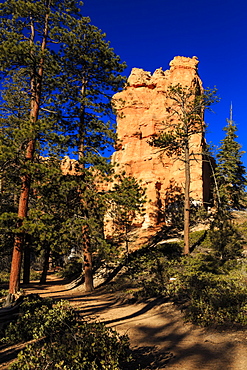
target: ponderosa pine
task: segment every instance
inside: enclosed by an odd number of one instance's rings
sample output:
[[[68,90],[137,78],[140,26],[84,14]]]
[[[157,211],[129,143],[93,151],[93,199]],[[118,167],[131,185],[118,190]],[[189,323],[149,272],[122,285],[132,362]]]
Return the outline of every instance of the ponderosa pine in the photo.
[[[217,89],[208,89],[203,90],[195,84],[190,86],[184,86],[178,84],[168,89],[167,96],[170,100],[169,115],[165,124],[165,131],[155,136],[150,144],[158,148],[166,154],[182,161],[184,166],[185,179],[184,198],[184,255],[189,254],[190,248],[189,240],[190,218],[190,189],[191,179],[190,175],[191,169],[191,160],[202,160],[203,150],[199,153],[193,151],[192,136],[199,134],[204,137],[205,130],[204,111],[210,107],[213,103],[219,101],[215,94]]]
[[[237,127],[232,118],[232,109],[231,107],[230,119],[227,119],[227,124],[223,130],[226,132],[225,136],[223,140],[221,140],[221,145],[217,154],[217,161],[216,174],[219,190],[220,202],[219,207],[229,207],[235,209],[241,209],[244,205],[245,188],[247,183],[246,178],[246,170],[241,159],[244,153],[241,149],[241,145],[237,141]]]
[[[82,238],[87,245],[83,252],[93,253],[90,244],[90,219],[87,208],[95,192],[91,190],[88,181],[92,181],[93,173],[88,167],[95,166],[95,173],[107,173],[107,162],[101,158],[101,154],[112,140],[114,135],[109,123],[104,122],[103,115],[110,112],[110,96],[121,86],[123,79],[119,74],[125,66],[109,46],[100,30],[90,24],[89,18],[82,16],[79,1],[65,0],[61,1],[49,0],[26,1],[20,0],[7,0],[0,4],[0,66],[2,89],[0,116],[1,126],[1,165],[4,169],[3,177],[13,169],[16,180],[16,189],[19,193],[18,218],[12,259],[9,294],[15,294],[19,289],[21,264],[26,235],[25,224],[28,215],[29,201],[32,187],[40,161],[40,155],[58,156],[61,160],[61,155],[67,152],[69,146],[76,153],[80,163],[81,176],[78,187],[81,197],[81,211],[83,215],[80,219],[82,230],[86,230]],[[91,283],[88,290],[92,289]],[[88,275],[92,275],[91,269]]]

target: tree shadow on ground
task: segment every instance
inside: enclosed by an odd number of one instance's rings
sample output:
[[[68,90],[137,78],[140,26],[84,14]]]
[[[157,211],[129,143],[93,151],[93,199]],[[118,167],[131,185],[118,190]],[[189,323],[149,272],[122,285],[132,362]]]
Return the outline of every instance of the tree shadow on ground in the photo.
[[[236,344],[229,340],[216,343],[205,339],[206,334],[197,335],[195,339],[192,336],[192,332],[186,331],[181,333],[181,327],[174,322],[171,322],[170,324],[158,327],[153,327],[149,325],[138,326],[139,333],[142,333],[144,342],[148,341],[156,345],[156,354],[155,369],[163,369],[164,363],[161,361],[166,359],[165,366],[167,368],[189,370],[203,369],[208,370],[210,369],[215,370],[243,370],[247,367],[237,367],[233,364],[236,357]],[[163,353],[165,356],[163,359]]]
[[[172,353],[168,351],[159,351],[159,349],[155,346],[145,346],[141,347],[134,347],[131,352],[131,358],[132,356],[130,363],[126,366],[126,370],[132,370],[136,369],[145,370],[155,370],[160,369],[166,366],[173,357]]]
[[[236,354],[238,343],[233,341],[229,338],[217,332],[213,333],[207,330],[194,327],[189,324],[185,324],[178,309],[176,309],[172,303],[162,298],[158,298],[148,301],[142,308],[138,305],[130,305],[136,309],[133,313],[116,317],[112,319],[101,319],[108,327],[112,327],[118,331],[123,331],[130,335],[132,346],[132,360],[126,369],[138,369],[137,364],[142,369],[161,369],[165,368],[193,370],[197,369],[230,370],[243,370],[247,368],[247,358],[244,367],[235,367]],[[117,310],[118,308],[123,309],[123,307],[112,300],[108,304],[106,303],[98,307],[93,307],[93,313],[99,313],[112,307]],[[90,314],[90,304],[86,310],[81,306],[80,315]],[[184,368],[185,363],[187,367]]]
[[[55,300],[62,299],[68,300],[74,307],[83,319],[88,320],[95,320],[103,322],[109,327],[115,329],[121,334],[127,333],[130,337],[132,349],[132,359],[126,370],[147,369],[172,369],[195,370],[199,368],[202,370],[243,370],[247,369],[247,361],[246,354],[247,344],[246,340],[242,343],[231,339],[223,333],[222,338],[220,333],[213,334],[206,330],[197,328],[192,325],[184,323],[181,312],[168,300],[161,297],[147,300],[147,301],[135,304],[123,304],[118,299],[114,293],[107,293],[102,289],[96,289],[93,293],[73,292],[62,284],[57,291],[52,291],[52,296]],[[240,356],[242,360],[240,366],[236,367],[236,362]],[[37,287],[41,292],[45,292],[37,283]],[[63,294],[60,294],[62,288]]]

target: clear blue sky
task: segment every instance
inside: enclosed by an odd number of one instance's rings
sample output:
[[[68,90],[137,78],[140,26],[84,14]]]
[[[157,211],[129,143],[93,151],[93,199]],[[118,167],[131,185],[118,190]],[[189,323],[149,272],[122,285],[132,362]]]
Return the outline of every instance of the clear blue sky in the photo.
[[[229,116],[230,103],[233,103],[233,118],[238,127],[238,141],[247,152],[247,72],[247,50],[246,46],[247,38],[247,0],[241,0],[145,0],[85,0],[82,10],[84,16],[89,16],[93,24],[106,33],[106,39],[110,41],[115,51],[128,66],[125,72],[127,77],[134,66],[152,72],[161,66],[164,70],[169,68],[169,62],[177,55],[189,57],[197,56],[199,60],[199,74],[203,82],[204,87],[217,87],[221,101],[213,107],[215,114],[207,114],[206,121],[209,125],[207,139],[217,145],[224,136],[222,129],[226,124],[226,120]],[[247,153],[243,158],[244,163],[247,168]]]

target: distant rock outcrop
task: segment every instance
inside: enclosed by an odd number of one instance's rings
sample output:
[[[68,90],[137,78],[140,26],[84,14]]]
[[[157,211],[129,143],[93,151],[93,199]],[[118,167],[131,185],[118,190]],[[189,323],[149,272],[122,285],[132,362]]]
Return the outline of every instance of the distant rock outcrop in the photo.
[[[169,113],[169,100],[166,93],[169,86],[179,84],[183,86],[197,86],[198,90],[202,92],[202,84],[197,69],[198,61],[196,57],[189,58],[177,56],[170,63],[170,69],[164,72],[161,67],[152,74],[138,68],[133,68],[127,82],[126,88],[113,96],[113,105],[117,115],[117,126],[118,142],[115,152],[112,157],[112,161],[118,163],[117,172],[125,171],[127,175],[134,176],[137,180],[141,180],[143,185],[146,189],[147,199],[151,201],[146,203],[146,211],[141,224],[141,229],[144,230],[162,223],[162,215],[172,192],[179,194],[183,193],[185,178],[182,162],[159,152],[156,148],[149,145],[150,138],[160,130],[165,128],[165,123]],[[191,197],[199,202],[207,202],[209,195],[209,172],[204,162],[197,160],[192,162],[191,175]],[[205,143],[203,133],[192,138],[195,153],[201,153]]]

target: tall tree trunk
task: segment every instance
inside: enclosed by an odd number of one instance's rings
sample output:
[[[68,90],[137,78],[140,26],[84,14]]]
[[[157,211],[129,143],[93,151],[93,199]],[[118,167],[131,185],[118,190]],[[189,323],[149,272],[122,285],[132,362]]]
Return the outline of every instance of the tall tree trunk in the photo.
[[[84,268],[85,284],[85,291],[90,292],[94,290],[93,282],[92,255],[91,245],[90,238],[90,231],[88,225],[82,225],[82,246],[84,263],[83,270]],[[85,125],[85,111],[83,103],[81,105],[80,119],[79,136],[78,150],[79,154],[79,160],[82,160],[84,157],[84,147]],[[83,194],[81,194],[81,203],[84,210],[84,219],[88,221],[88,216],[87,203],[85,199],[83,198]],[[85,91],[87,82],[83,78],[82,85],[81,93],[82,99],[85,95]],[[82,177],[85,178],[85,174],[83,172],[85,169],[85,164],[81,162],[80,166],[82,173]]]
[[[31,254],[30,241],[30,235],[26,234],[26,241],[24,251],[23,271],[23,283],[25,284],[29,284],[30,282],[30,273],[31,263],[30,258]]]
[[[83,248],[84,267],[85,285],[85,290],[86,292],[90,292],[94,290],[93,281],[92,261],[92,255],[88,228],[87,226],[83,226],[82,228]]]
[[[25,239],[25,234],[22,230],[21,232],[17,233],[14,240],[14,244],[12,258],[10,277],[9,288],[9,294],[15,295],[19,291],[20,285],[20,279],[22,258]],[[23,224],[23,220],[27,217],[28,209],[28,202],[30,190],[31,177],[28,173],[21,178],[22,182],[21,192],[20,197],[19,203],[18,212],[19,221],[17,227],[20,228]],[[34,151],[34,142],[30,140],[28,147],[28,152],[31,153],[33,147]]]
[[[50,246],[47,246],[46,250],[45,248],[45,253],[44,257],[43,266],[42,272],[40,280],[40,284],[45,284],[46,282],[47,277],[47,273],[49,269],[49,263],[50,253],[51,249]]]
[[[32,135],[32,127],[37,122],[39,113],[42,87],[42,81],[44,70],[44,57],[40,58],[38,71],[36,71],[35,66],[31,72],[31,92],[30,113],[31,133]],[[20,279],[21,265],[25,238],[24,231],[20,231],[15,237],[13,251],[10,276],[9,290],[9,294],[12,295],[16,294],[19,290],[20,284]],[[21,192],[19,200],[18,217],[19,217],[18,228],[22,227],[24,219],[27,217],[28,211],[28,203],[31,186],[31,173],[26,173],[21,178]],[[35,137],[30,137],[27,145],[25,158],[27,163],[32,161],[34,157],[36,141]],[[48,21],[49,15],[47,11],[44,23],[44,32],[41,47],[41,51],[44,52],[47,44],[48,30]],[[35,36],[35,31],[33,22],[31,17],[31,29],[30,44],[33,45]],[[48,11],[50,6],[50,0],[47,0],[46,5]]]
[[[190,167],[189,148],[189,144],[190,143],[186,142],[185,147],[185,189],[184,210],[184,253],[185,255],[189,254],[190,248],[189,238],[190,220]]]

